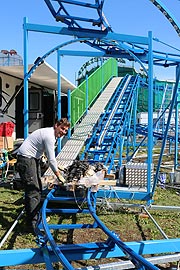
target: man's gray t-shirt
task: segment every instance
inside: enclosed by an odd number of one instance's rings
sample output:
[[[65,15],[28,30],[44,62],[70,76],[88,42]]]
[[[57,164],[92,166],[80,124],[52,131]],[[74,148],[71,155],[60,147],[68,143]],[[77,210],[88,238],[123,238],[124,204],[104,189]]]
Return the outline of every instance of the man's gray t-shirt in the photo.
[[[45,153],[48,159],[49,163],[50,166],[53,171],[54,172],[58,171],[58,168],[54,149],[56,140],[53,127],[48,127],[46,128],[42,128],[35,131],[28,136],[20,147],[17,154],[20,155],[31,158],[32,157],[38,159]]]

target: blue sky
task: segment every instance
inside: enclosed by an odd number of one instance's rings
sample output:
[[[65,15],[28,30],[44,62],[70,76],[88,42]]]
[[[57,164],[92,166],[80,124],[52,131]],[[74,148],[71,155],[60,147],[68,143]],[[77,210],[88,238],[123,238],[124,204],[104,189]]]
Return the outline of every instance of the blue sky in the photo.
[[[159,10],[152,4],[150,0],[105,0],[103,11],[111,26],[114,32],[122,34],[125,34],[141,36],[148,36],[148,31],[152,31],[153,37],[157,37],[158,39],[179,49],[180,50],[180,38],[172,26]],[[1,37],[1,41],[0,50],[5,49],[9,50],[14,48],[18,53],[18,54],[23,56],[23,18],[27,17],[30,23],[50,25],[61,26],[67,26],[63,24],[56,22],[45,3],[43,0],[18,0],[14,1],[1,1],[0,31]],[[36,58],[43,55],[54,47],[72,38],[70,37],[30,32],[29,35],[29,49],[28,51],[29,63],[33,63]],[[81,67],[89,58],[64,56],[62,59],[61,72],[67,78],[74,83],[78,72]],[[180,24],[180,0],[161,0],[166,6]],[[154,69],[154,76],[155,76],[161,79],[174,79],[175,71],[174,69],[161,68],[161,69]],[[45,60],[55,68],[56,68],[56,53]],[[82,49],[82,44],[77,44],[65,49]],[[168,52],[171,50],[167,47],[163,46],[162,50]],[[88,0],[84,2],[94,3],[94,0]],[[180,54],[177,50],[173,52]],[[89,50],[89,46],[84,49]]]

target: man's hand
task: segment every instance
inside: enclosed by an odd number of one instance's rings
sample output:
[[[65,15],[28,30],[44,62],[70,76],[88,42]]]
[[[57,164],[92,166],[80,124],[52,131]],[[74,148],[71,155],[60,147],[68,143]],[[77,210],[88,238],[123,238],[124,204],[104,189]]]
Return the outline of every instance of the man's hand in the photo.
[[[58,183],[56,184],[60,186],[64,185],[64,181],[63,183],[58,177],[57,180]]]
[[[60,182],[58,183],[64,184],[66,180],[64,178],[60,173],[57,177],[57,180]]]
[[[64,183],[60,180],[57,178],[54,182],[49,184],[49,188],[51,189],[55,187],[53,186],[63,186]]]

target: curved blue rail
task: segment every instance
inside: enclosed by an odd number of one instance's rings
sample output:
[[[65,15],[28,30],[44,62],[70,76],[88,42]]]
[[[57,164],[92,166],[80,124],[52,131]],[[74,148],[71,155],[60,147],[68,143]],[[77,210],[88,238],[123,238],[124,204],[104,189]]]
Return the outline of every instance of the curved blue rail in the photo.
[[[77,22],[83,22],[90,23],[94,26],[98,25],[97,26],[102,28],[103,29],[111,29],[104,14],[103,15],[103,10],[104,0],[96,0],[94,4],[90,3],[86,3],[78,1],[70,0],[54,0],[56,1],[48,0],[44,0],[55,20],[58,21],[62,22],[69,26],[78,27],[83,27]],[[164,5],[162,1],[158,0],[150,0],[155,7],[166,17],[173,27],[179,36],[180,36],[180,25],[179,23],[170,10]],[[87,9],[95,10],[97,18],[98,19],[92,19],[92,17],[86,18],[81,16],[74,16],[72,15],[67,11],[70,10],[71,6],[76,7],[80,7],[80,8],[84,7]],[[60,5],[57,7],[58,3]],[[81,14],[80,11],[79,14]]]
[[[70,27],[76,27],[80,28],[83,26],[78,22],[89,23],[93,26],[97,26],[103,28],[103,29],[108,26],[102,12],[103,4],[104,4],[104,0],[96,0],[94,4],[89,2],[89,3],[86,2],[66,0],[58,0],[53,1],[49,0],[44,0],[48,7],[51,13],[57,22],[58,21],[59,21],[64,23]],[[72,8],[73,5],[74,10],[77,6],[79,9],[77,10],[81,9],[81,12],[77,12],[79,16],[72,15],[67,11]],[[84,11],[88,9],[91,11],[91,16],[87,17],[84,16],[88,13],[82,11],[85,7]],[[97,19],[95,17],[96,15]]]
[[[153,4],[154,5],[159,9],[161,13],[165,16],[174,28],[175,30],[178,34],[180,37],[180,25],[176,18],[174,16],[163,3],[159,0],[150,0]]]
[[[50,191],[50,192],[47,196],[44,202],[42,209],[42,224],[44,229],[45,235],[45,241],[48,240],[54,253],[65,268],[66,269],[72,270],[74,269],[70,263],[63,254],[60,249],[55,242],[55,241],[50,231],[46,218],[47,218],[46,214],[46,210],[48,203],[52,196],[52,195],[56,190],[56,188],[55,188]],[[40,235],[40,242],[42,238]],[[50,265],[50,260],[49,263],[48,265]]]
[[[63,265],[64,269],[70,270],[74,269],[69,261],[66,257],[61,250],[61,247],[57,245],[50,230],[53,229],[53,230],[64,229],[70,229],[86,227],[94,227],[89,224],[86,225],[88,226],[72,224],[66,225],[60,225],[56,224],[52,225],[49,225],[47,221],[47,213],[51,213],[52,214],[56,213],[60,214],[64,213],[69,214],[69,213],[73,214],[80,213],[87,213],[87,211],[83,209],[51,209],[48,208],[48,203],[51,202],[56,201],[56,203],[63,201],[69,202],[73,201],[74,202],[75,201],[74,197],[63,196],[57,197],[59,196],[54,196],[54,194],[58,189],[59,191],[58,186],[55,186],[48,194],[45,199],[42,207],[39,222],[36,229],[36,233],[38,237],[37,241],[40,246],[43,247],[42,251],[43,249],[44,260],[46,264],[48,270],[54,269],[51,262],[50,256],[46,255],[50,252],[49,251],[53,251],[59,262]],[[79,201],[77,202],[82,202],[84,199],[80,197],[75,199]],[[50,250],[47,244],[49,242],[52,250]]]
[[[43,253],[44,261],[48,270],[54,270],[53,265],[51,261],[52,253],[53,252],[59,262],[63,265],[64,269],[69,270],[76,269],[71,265],[71,261],[77,260],[76,253],[81,253],[81,249],[85,253],[92,253],[91,257],[94,258],[96,253],[100,252],[102,258],[106,258],[108,253],[109,252],[114,250],[115,246],[120,249],[119,252],[119,256],[122,256],[122,253],[135,265],[136,269],[140,269],[157,270],[158,268],[139,255],[124,243],[120,239],[115,233],[109,230],[96,214],[96,192],[92,192],[89,188],[84,198],[79,197],[78,201],[86,200],[87,205],[86,209],[67,208],[65,209],[59,208],[55,209],[51,208],[52,209],[48,208],[48,203],[54,201],[59,202],[66,198],[53,194],[60,192],[58,188],[56,187],[50,191],[44,201],[43,206],[41,211],[41,215],[37,229],[37,234],[38,238],[37,241],[40,246]],[[101,228],[108,238],[105,242],[95,243],[82,244],[60,245],[57,244],[51,232],[51,229],[55,230],[62,228],[75,228]],[[87,213],[87,212],[91,215],[94,221],[92,225],[85,226],[85,224],[79,225],[81,224],[57,225],[59,224],[53,225],[48,224],[47,219],[47,213],[60,213]],[[74,198],[67,197],[67,200],[71,200],[74,201]],[[75,255],[72,255],[74,251]],[[118,256],[116,253],[115,257]],[[48,245],[49,242],[50,248]]]
[[[90,213],[91,214],[98,225],[110,239],[113,242],[120,248],[123,250],[123,251],[128,257],[132,262],[135,265],[136,269],[143,269],[143,267],[146,269],[156,270],[160,269],[150,263],[142,257],[136,253],[130,248],[122,241],[119,238],[115,233],[109,230],[99,218],[96,214],[95,210],[91,203],[92,200],[91,199],[92,194],[90,189],[88,190],[87,199],[88,205]]]

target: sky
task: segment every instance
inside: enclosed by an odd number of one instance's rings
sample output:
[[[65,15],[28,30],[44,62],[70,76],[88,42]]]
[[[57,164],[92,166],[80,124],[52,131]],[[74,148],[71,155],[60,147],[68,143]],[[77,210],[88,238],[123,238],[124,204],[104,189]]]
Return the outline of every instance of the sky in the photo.
[[[115,33],[142,36],[148,36],[148,31],[152,31],[153,37],[157,38],[164,43],[172,47],[161,45],[161,43],[153,44],[154,49],[159,49],[167,53],[172,51],[171,47],[177,48],[177,50],[173,50],[173,53],[180,54],[180,38],[175,30],[164,15],[154,6],[150,0],[105,0],[104,3],[103,11],[110,25]],[[29,23],[62,27],[66,27],[66,25],[60,22],[56,22],[44,1],[44,0],[12,0],[8,1],[1,1],[0,32],[1,37],[0,50],[6,49],[7,50],[15,49],[19,55],[23,56],[23,18],[27,17]],[[42,56],[56,46],[74,38],[73,37],[41,33],[29,32],[28,37],[28,63],[32,64],[38,56]],[[61,74],[73,83],[76,84],[77,74],[81,67],[89,58],[85,57],[69,56],[63,56],[61,59]],[[161,1],[173,15],[180,24],[180,0],[161,0]],[[171,80],[175,79],[175,68],[164,68],[154,68],[154,76],[160,79],[164,79]],[[77,43],[69,46],[63,49],[87,50],[91,49],[83,44]],[[57,58],[56,54],[53,54],[45,60],[57,70]],[[71,13],[75,15],[80,10],[72,8]],[[79,13],[90,15],[89,11],[84,9]],[[83,0],[87,3],[95,3],[95,0]]]

